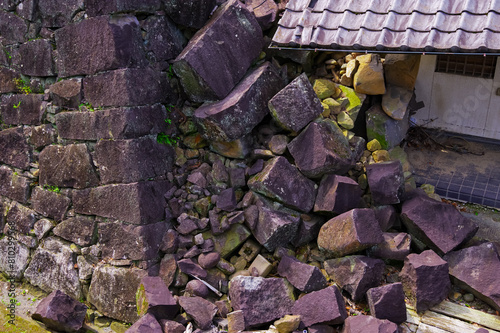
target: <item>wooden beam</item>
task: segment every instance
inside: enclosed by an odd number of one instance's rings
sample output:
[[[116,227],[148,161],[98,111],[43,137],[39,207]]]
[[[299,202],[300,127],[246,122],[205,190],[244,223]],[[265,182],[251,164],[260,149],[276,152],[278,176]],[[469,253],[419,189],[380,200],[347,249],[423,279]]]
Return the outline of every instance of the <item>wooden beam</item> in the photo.
[[[477,310],[463,306],[448,301],[444,301],[438,305],[431,308],[432,311],[463,320],[476,323],[485,327],[493,329],[500,330],[500,316],[490,314]]]

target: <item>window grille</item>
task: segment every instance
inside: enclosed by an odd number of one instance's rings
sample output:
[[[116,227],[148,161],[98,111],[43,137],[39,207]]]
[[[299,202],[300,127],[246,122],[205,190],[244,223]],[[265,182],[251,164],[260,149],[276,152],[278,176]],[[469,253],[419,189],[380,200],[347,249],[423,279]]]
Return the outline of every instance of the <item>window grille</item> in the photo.
[[[440,72],[468,76],[492,79],[494,75],[496,66],[497,58],[496,56],[471,55],[438,55],[435,72]]]

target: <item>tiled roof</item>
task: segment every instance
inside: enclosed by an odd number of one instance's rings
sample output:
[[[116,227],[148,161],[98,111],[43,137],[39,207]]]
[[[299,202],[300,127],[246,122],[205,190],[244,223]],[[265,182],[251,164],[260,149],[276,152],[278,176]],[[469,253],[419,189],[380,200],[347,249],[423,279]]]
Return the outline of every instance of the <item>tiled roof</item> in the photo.
[[[290,0],[282,17],[279,22],[279,26],[273,38],[273,42],[280,46],[319,48],[331,49],[424,52],[440,51],[445,52],[500,52],[500,0]]]

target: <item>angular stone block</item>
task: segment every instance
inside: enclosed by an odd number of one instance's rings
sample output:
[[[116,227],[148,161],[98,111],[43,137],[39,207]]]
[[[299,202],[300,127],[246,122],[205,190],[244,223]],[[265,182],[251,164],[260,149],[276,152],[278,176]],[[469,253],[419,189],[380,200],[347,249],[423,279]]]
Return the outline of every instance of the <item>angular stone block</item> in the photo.
[[[404,233],[389,233],[385,232],[382,234],[383,240],[380,244],[374,246],[368,250],[368,254],[373,257],[385,259],[390,260],[398,260],[403,261],[410,252],[411,238],[410,234]]]
[[[229,290],[229,294],[231,301],[231,305],[235,311],[242,310],[244,315],[246,327],[248,328],[271,322],[282,317],[286,314],[290,313],[295,300],[293,294],[293,287],[287,283],[285,279],[279,278],[268,278],[245,276],[237,276],[230,281]]]
[[[466,290],[470,291],[477,297],[487,303],[499,312],[500,310],[500,286],[498,273],[500,270],[500,255],[498,247],[493,243],[489,242],[449,253],[442,258],[447,261],[449,266],[449,273],[452,278],[453,283]]]
[[[234,333],[244,331],[246,326],[245,323],[244,315],[242,310],[236,310],[238,311],[234,311],[227,314],[228,326],[228,333]]]
[[[218,3],[216,0],[173,0],[164,2],[165,10],[170,17],[178,24],[188,27],[199,29],[203,27],[214,9]]]
[[[95,229],[95,220],[93,217],[79,216],[74,216],[76,217],[71,217],[65,220],[60,223],[53,229],[53,233],[57,236],[83,247],[89,246],[92,242]]]
[[[77,23],[68,25],[56,31],[55,36],[58,53],[58,64],[59,76],[64,77],[94,74],[102,71],[128,67],[141,67],[146,65],[145,55],[142,46],[142,40],[138,20],[133,16],[119,16],[111,18],[104,16],[94,18],[90,18]]]
[[[368,110],[366,112],[366,132],[368,140],[369,141],[376,139],[380,142],[382,149],[388,150],[399,145],[402,140],[404,139],[409,128],[409,112],[407,112],[402,120],[395,120],[388,116],[379,104],[373,106]]]
[[[382,242],[382,232],[372,209],[354,209],[331,219],[321,227],[318,237],[318,246],[322,249],[326,251],[329,256],[336,257],[340,257],[360,251]]]
[[[316,196],[316,192],[313,181],[306,178],[292,165],[283,157],[276,157],[267,162],[264,170],[252,177],[248,182],[250,189],[256,192],[264,195],[285,205],[303,212],[309,212],[313,207]]]
[[[419,312],[423,312],[440,303],[446,298],[451,288],[448,263],[442,259],[432,250],[428,250],[418,254],[409,254],[405,260],[403,268],[399,276],[402,283],[406,295],[410,301],[410,304]]]
[[[314,208],[314,212],[318,212],[334,214],[341,214],[360,206],[361,196],[363,193],[357,182],[348,177],[341,176],[333,174],[327,174],[322,179],[318,191]]]
[[[53,105],[61,106],[70,109],[77,109],[81,103],[82,99],[82,92],[83,88],[81,79],[70,79],[57,82],[50,86],[49,90]]]
[[[103,314],[109,317],[127,322],[136,322],[139,318],[136,308],[136,300],[135,296],[141,280],[145,276],[147,276],[147,271],[136,268],[127,268],[117,267],[105,264],[98,264],[95,269],[93,274],[88,296],[88,300],[92,304]]]
[[[96,158],[99,166],[100,175],[102,184],[119,183],[128,183],[135,182],[164,175],[170,171],[173,165],[175,153],[171,146],[160,144],[154,139],[145,136],[145,138],[126,140],[100,140],[95,147]]]
[[[404,176],[402,166],[400,161],[391,161],[389,162],[384,162],[371,164],[366,167],[368,182],[372,195],[372,199],[376,205],[399,204],[404,193]]]
[[[141,27],[146,33],[144,38],[146,42],[145,45],[146,51],[150,52],[150,56],[157,62],[168,61],[176,58],[182,51],[187,41],[181,31],[168,16],[149,16],[141,25]]]
[[[87,77],[83,79],[84,92],[87,100],[95,107],[118,106],[133,106],[160,103],[171,103],[175,102],[176,96],[172,89],[169,85],[166,74],[156,71],[149,67],[140,69],[134,68],[115,70]]]
[[[198,296],[190,297],[181,296],[179,299],[179,304],[189,316],[193,319],[196,324],[196,326],[203,330],[209,329],[212,324],[212,320],[217,312],[217,307],[212,303]]]
[[[76,267],[76,255],[71,249],[69,243],[60,240],[54,237],[50,237],[43,240],[36,250],[24,275],[27,280],[32,284],[46,291],[50,291],[59,290],[67,294],[75,299],[80,299],[82,296],[82,291],[78,271]]]
[[[125,0],[111,0],[103,2],[98,0],[85,0],[86,13],[91,17],[105,15],[114,13],[125,12],[130,12],[149,13],[153,14],[156,11],[160,9],[162,0],[145,0],[141,1]]]
[[[271,0],[252,0],[244,2],[247,6],[254,14],[262,29],[262,30],[266,30],[270,28],[276,20],[278,13],[278,6],[275,1]]]
[[[295,238],[291,242],[292,246],[299,247],[308,243],[314,240],[316,240],[319,233],[321,227],[326,221],[322,216],[302,214],[301,219]]]
[[[39,303],[35,311],[31,316],[34,319],[42,322],[49,328],[60,331],[69,332],[75,332],[79,330],[83,327],[87,309],[87,306],[73,299],[69,296],[58,290],[51,293]]]
[[[368,54],[359,56],[356,58],[359,62],[359,66],[353,78],[353,85],[356,92],[371,95],[378,95],[386,93],[385,85],[383,65],[379,54]]]
[[[398,282],[396,283],[388,284],[380,287],[372,288],[367,292],[367,299],[370,310],[370,314],[379,319],[386,319],[399,325],[407,320],[405,297],[402,284]]]
[[[202,130],[203,134],[206,139],[213,140],[232,141],[238,139],[251,132],[254,127],[262,121],[269,111],[267,107],[268,101],[284,86],[284,82],[275,66],[267,61],[256,69],[236,86],[227,97],[218,102],[212,103],[206,103],[196,110],[194,118],[198,125]]]
[[[274,251],[277,247],[284,246],[294,239],[298,229],[300,221],[298,213],[294,216],[288,212],[274,210],[263,207],[259,209],[259,218],[256,227],[252,230],[253,234],[259,243],[265,247],[269,251]]]
[[[52,76],[56,75],[53,54],[53,47],[49,40],[45,39],[37,39],[20,45],[17,54],[13,58],[13,68],[25,75],[43,77]]]
[[[283,277],[284,277],[296,288],[303,292],[307,293],[325,288],[327,283],[326,279],[319,269],[320,268],[303,263],[296,259],[287,255],[283,255],[278,266],[278,274]]]
[[[413,91],[419,70],[420,58],[421,58],[419,54],[388,54],[385,56],[384,67],[384,74],[386,83]]]
[[[175,61],[173,68],[189,98],[196,102],[200,102],[225,98],[234,87],[243,77],[253,61],[260,53],[262,46],[262,31],[253,14],[249,12],[238,0],[230,0],[223,5],[211,18],[209,22],[200,30],[193,37]],[[185,8],[194,3],[195,1],[183,1]],[[196,1],[200,5],[205,5],[207,1]],[[231,34],[227,33],[227,26],[231,26]],[[174,6],[181,1],[168,2]],[[226,47],[230,45],[238,45],[238,47]],[[171,16],[175,21],[175,16]]]
[[[126,330],[126,333],[147,333],[145,332],[158,333],[163,332],[162,327],[154,315],[148,313],[148,314],[144,315],[131,326]]]
[[[384,320],[378,319],[372,316],[364,315],[358,315],[356,316],[351,316],[346,319],[342,333],[364,333],[368,332],[387,333],[399,333],[400,331],[398,325],[388,320]]]
[[[45,185],[63,187],[70,187],[80,189],[95,186],[99,183],[89,152],[85,144],[71,144],[66,146],[47,146],[40,154],[39,158],[40,180],[40,185],[45,186]]]
[[[302,173],[308,177],[313,178],[319,178],[327,173],[343,174],[351,168],[351,152],[348,141],[334,121],[328,120],[319,120],[312,123],[293,140],[288,144],[288,148],[293,157],[297,166]]]
[[[19,90],[16,84],[15,80],[21,78],[19,73],[11,69],[3,67],[0,67],[0,93],[4,93],[19,92]],[[3,12],[0,12],[0,16],[1,14]]]
[[[64,217],[69,206],[71,202],[70,198],[64,195],[51,191],[42,189],[41,187],[36,187],[34,190],[31,198],[32,208],[43,216],[51,218],[57,221],[61,221]]]
[[[46,103],[43,102],[43,94],[33,94],[23,95],[15,94],[17,95],[3,96],[0,108],[2,115],[2,119],[6,124],[15,125],[21,124],[26,125],[39,125],[41,124],[46,107]]]
[[[408,106],[410,102],[413,95],[413,90],[407,90],[407,89],[391,85],[388,84],[386,94],[383,95],[382,102],[382,108],[387,115],[393,119],[398,120],[403,120],[405,117],[408,110]]]
[[[7,237],[3,237],[0,241],[0,251],[6,255],[0,256],[0,271],[5,273],[9,275],[12,279],[19,281],[22,279],[24,271],[26,270],[30,256],[30,249],[26,246],[20,243],[12,238]],[[8,262],[14,260],[14,262]]]
[[[375,212],[375,215],[377,219],[382,230],[382,231],[386,231],[397,224],[400,224],[396,210],[394,206],[390,205],[386,205],[382,206],[378,206],[373,208]]]
[[[315,291],[305,295],[298,299],[293,306],[291,313],[295,315],[300,315],[302,321],[305,326],[309,326],[322,323],[332,325],[342,324],[347,317],[344,300],[339,290],[336,286],[331,286],[321,290]]]
[[[251,236],[251,232],[242,224],[234,224],[225,232],[223,234],[214,236],[206,233],[203,234],[205,239],[211,238],[214,243],[214,251],[219,252],[222,258],[226,258],[237,249]]]
[[[3,39],[2,45],[7,45],[19,43],[23,43],[26,39],[25,34],[27,33],[28,29],[27,23],[20,17],[13,13],[4,11],[0,11],[0,35]]]
[[[36,220],[36,213],[35,211],[16,202],[13,202],[9,208],[6,217],[6,221],[9,229],[25,235],[29,233],[33,227]]]
[[[163,220],[165,215],[164,209],[165,205],[163,196],[171,186],[167,181],[156,181],[154,182],[145,182],[126,184],[108,185],[86,190],[73,191],[73,205],[76,213],[91,215],[95,215],[117,219],[134,224],[145,224],[154,223]]]
[[[30,194],[30,180],[27,178],[19,175],[6,166],[0,166],[0,194],[10,199],[17,201],[21,203],[26,203],[29,198]],[[2,212],[1,208],[0,212]]]
[[[11,128],[0,131],[0,162],[25,170],[29,169],[32,158],[32,148],[27,144],[22,127],[14,127],[16,128]]]
[[[56,142],[57,138],[57,132],[55,128],[50,124],[44,124],[46,125],[36,126],[31,128],[31,134],[29,139],[29,143],[34,146],[34,148],[39,150],[44,147]]]
[[[195,276],[199,278],[206,278],[207,274],[207,271],[205,270],[191,259],[182,259],[177,262],[180,271],[186,274]]]
[[[371,288],[379,286],[382,281],[385,268],[383,260],[371,258],[364,256],[356,255],[336,259],[332,259],[325,261],[324,266],[327,273],[333,281],[350,294],[352,300],[356,302],[361,301],[365,296],[366,292]]]
[[[78,11],[82,10],[84,6],[83,0],[69,0],[62,2],[62,3],[56,0],[38,0],[38,12],[41,17],[43,26],[51,28],[57,28],[62,27],[68,24]]]
[[[173,319],[179,310],[179,307],[176,300],[160,276],[147,276],[142,278],[141,282],[137,291],[136,303],[139,315],[142,316],[148,313],[154,315],[155,318],[160,319]]]
[[[417,195],[412,199],[408,200],[403,203],[401,214],[402,221],[411,235],[424,243],[439,254],[445,254],[457,248],[472,238],[478,229],[478,226],[471,220],[463,216],[456,208],[451,205],[433,200],[423,193],[421,195]]]
[[[297,132],[306,126],[310,122],[319,116],[324,111],[320,101],[315,92],[305,73],[303,73],[281,90],[269,101],[268,105],[272,116],[280,126],[287,130]]]

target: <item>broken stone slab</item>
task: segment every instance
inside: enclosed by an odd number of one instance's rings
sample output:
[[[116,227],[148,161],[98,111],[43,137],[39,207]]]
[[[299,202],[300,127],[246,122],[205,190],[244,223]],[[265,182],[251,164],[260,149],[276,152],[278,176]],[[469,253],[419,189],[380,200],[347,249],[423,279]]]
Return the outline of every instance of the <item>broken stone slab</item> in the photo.
[[[420,55],[414,54],[388,54],[385,56],[384,67],[384,74],[386,83],[392,85],[404,88],[410,91],[414,89],[419,69],[420,59]]]
[[[53,47],[49,40],[45,39],[36,39],[20,45],[18,50],[12,57],[12,62],[13,68],[17,70],[24,75],[42,77],[52,76],[56,75],[53,54]]]
[[[154,315],[147,313],[138,320],[124,332],[128,333],[159,333],[163,332],[162,327]]]
[[[352,300],[356,302],[360,301],[364,298],[367,291],[371,288],[379,286],[382,281],[385,268],[385,263],[381,260],[359,255],[355,255],[336,259],[331,259],[324,262],[324,266],[327,273],[333,281],[350,294]]]
[[[278,13],[278,6],[275,1],[271,0],[250,0],[245,2],[246,6],[253,12],[257,20],[263,31],[269,29],[273,24],[276,20]]]
[[[32,208],[43,216],[51,218],[57,221],[63,220],[71,202],[70,198],[62,194],[52,191],[43,189],[39,186],[34,189],[31,199]]]
[[[354,76],[353,81],[353,85],[356,92],[371,95],[381,95],[385,94],[386,90],[385,86],[383,65],[379,54],[368,54],[355,57],[359,64],[358,68]]]
[[[366,168],[368,182],[372,195],[373,202],[377,205],[387,205],[400,203],[404,193],[404,176],[401,162],[397,160],[398,161],[393,161],[369,164]]]
[[[364,333],[368,332],[387,333],[399,333],[400,331],[398,325],[388,320],[384,319],[385,320],[378,319],[372,316],[365,315],[349,316],[345,321],[344,326],[342,333]]]
[[[142,39],[138,20],[133,16],[124,15],[111,18],[106,16],[85,19],[80,22],[68,25],[56,31],[55,36],[58,53],[58,66],[59,76],[64,77],[95,74],[107,70],[130,67],[143,67],[147,64],[142,44]],[[141,91],[140,87],[134,88]]]
[[[169,227],[168,223],[160,222],[144,225],[134,225],[117,222],[105,222],[98,224],[97,232],[98,234],[98,243],[102,251],[102,256],[107,258],[116,259],[145,260],[157,259],[163,236]]]
[[[409,112],[407,112],[402,120],[397,120],[393,119],[387,115],[379,104],[376,104],[366,111],[366,134],[369,141],[376,139],[380,142],[382,149],[388,150],[393,148],[400,144],[400,142],[404,139],[409,128]]]
[[[187,42],[182,32],[168,16],[150,16],[141,23],[141,27],[145,32],[146,51],[150,52],[150,56],[157,62],[164,62],[175,59],[182,51]],[[165,64],[165,68],[169,69],[169,65]]]
[[[74,243],[80,246],[85,247],[91,245],[95,229],[95,219],[92,217],[78,215],[78,216],[68,218],[57,225],[53,230],[54,234],[64,239]]]
[[[242,4],[236,0],[230,0],[217,10],[206,25],[196,33],[175,61],[173,67],[175,73],[179,78],[183,87],[189,98],[195,102],[201,102],[225,98],[243,77],[253,61],[260,53],[262,46],[262,31],[254,15]],[[202,1],[195,1],[200,5],[207,5],[207,0]],[[232,34],[227,34],[227,26],[231,26]],[[185,3],[184,8],[195,2],[190,1]],[[179,2],[169,2],[175,7]],[[227,47],[231,45],[238,45],[238,47]]]
[[[411,91],[401,87],[391,85],[387,85],[387,89],[386,93],[382,96],[382,108],[387,115],[392,118],[396,120],[404,120],[408,107],[408,105],[411,99],[413,94],[413,89]]]
[[[367,299],[370,310],[370,314],[379,319],[386,319],[399,325],[407,320],[405,297],[402,284],[400,282],[389,284],[379,287],[372,288],[367,291]]]
[[[114,13],[127,12],[132,12],[149,13],[153,14],[156,11],[160,9],[161,5],[161,0],[146,0],[142,1],[122,0],[112,0],[104,2],[104,3],[98,0],[85,0],[86,12],[90,17],[105,15]]]
[[[80,189],[97,185],[99,181],[93,165],[91,157],[86,144],[71,144],[66,146],[55,145],[46,147],[40,154],[39,158],[40,180],[40,185],[45,186],[70,187]]]
[[[404,202],[402,206],[401,217],[403,223],[413,237],[419,240],[439,254],[445,254],[458,248],[472,238],[478,229],[478,226],[471,220],[463,216],[456,208],[451,205],[437,201],[428,197],[425,193],[421,193],[413,198]]]
[[[180,271],[186,274],[190,275],[195,276],[202,279],[207,277],[207,271],[191,259],[182,259],[177,262],[178,267]]]
[[[144,68],[137,68],[119,69],[101,73],[91,76],[87,76],[83,80],[84,93],[87,101],[94,107],[121,106],[135,106],[160,103],[174,103],[176,98],[176,93],[170,85],[166,74],[155,70],[149,66]]]
[[[88,296],[89,302],[96,307],[99,312],[106,316],[126,322],[136,322],[139,318],[136,308],[136,300],[135,296],[141,280],[145,276],[147,276],[147,271],[136,268],[126,268],[113,266],[103,263],[99,263],[95,268],[93,273]],[[114,300],[112,303],[108,300]]]
[[[311,293],[304,295],[294,303],[291,313],[294,315],[300,315],[302,323],[307,327],[316,324],[322,324],[335,325],[342,324],[347,317],[344,300],[339,290],[336,286],[331,286],[320,290],[311,292]]]
[[[10,206],[6,215],[6,220],[8,228],[12,231],[16,231],[21,234],[29,234],[34,225],[36,221],[36,212],[33,210],[16,202],[12,202]],[[4,233],[8,233],[5,230]]]
[[[320,268],[301,262],[291,256],[283,255],[278,266],[278,274],[283,277],[284,277],[296,288],[303,292],[307,293],[325,288],[327,283],[326,279],[319,269]]]
[[[259,210],[259,217],[256,225],[252,232],[259,243],[269,251],[274,251],[278,246],[282,246],[294,239],[298,229],[300,221],[300,215],[297,213],[294,214],[287,211],[281,211],[269,209],[265,207],[261,207]]]
[[[86,315],[87,306],[75,300],[61,291],[59,290],[55,290],[42,300],[38,305],[35,311],[31,316],[34,319],[43,322],[48,328],[65,332],[76,332],[82,329]]]
[[[149,181],[145,182],[126,184],[107,185],[89,189],[81,190],[73,192],[73,206],[76,213],[87,215],[95,215],[117,219],[134,224],[143,224],[154,223],[163,220],[165,216],[165,204],[163,196],[172,185],[166,181]]]
[[[410,304],[419,312],[423,312],[440,303],[447,297],[451,288],[451,284],[449,274],[449,267],[447,262],[439,257],[433,250],[428,250],[418,254],[409,254],[405,260],[404,265],[399,276],[402,283],[406,295],[410,301]]]
[[[452,279],[453,283],[466,290],[473,293],[474,295],[488,304],[498,311],[500,311],[500,285],[499,281],[500,261],[499,247],[490,241],[482,244],[451,252],[444,256],[443,259],[448,262],[449,268],[449,273]]]
[[[325,219],[323,217],[311,214],[312,215],[301,214],[301,218],[300,222],[295,238],[291,242],[292,246],[299,247],[312,241],[316,239],[319,233],[321,226],[325,223]]]
[[[234,188],[229,188],[224,190],[218,195],[216,204],[217,208],[218,208],[224,211],[232,211],[237,208],[236,207],[237,203],[236,197],[235,190]]]
[[[272,97],[268,104],[271,115],[278,124],[285,129],[290,131],[297,132],[306,126],[310,122],[319,116],[324,111],[320,101],[315,92],[306,74],[303,73]]]
[[[214,103],[206,103],[196,110],[194,115],[194,119],[206,139],[218,141],[232,141],[240,138],[250,133],[255,126],[260,123],[268,113],[267,103],[285,84],[277,68],[269,62],[265,62],[253,71],[246,77],[231,91],[229,95],[222,100]]]
[[[100,140],[95,147],[95,154],[99,167],[101,182],[102,184],[119,183],[130,183],[157,177],[162,176],[172,170],[175,154],[174,150],[171,146],[158,143],[155,139],[148,137],[138,139],[122,140]]]
[[[171,320],[160,320],[160,325],[163,330],[163,332],[168,333],[184,333],[186,329],[183,325],[175,321]]]
[[[256,192],[264,195],[294,209],[304,212],[309,212],[313,207],[316,196],[316,192],[313,181],[306,178],[291,164],[285,158],[280,156],[272,159],[267,162],[263,171],[253,176],[248,182],[250,189]]]
[[[235,311],[242,310],[244,315],[246,328],[250,328],[276,320],[291,312],[295,299],[293,293],[293,288],[285,279],[279,278],[269,278],[245,276],[238,276],[231,279],[229,286],[229,294],[231,301],[231,306]]]
[[[83,296],[77,268],[75,268],[76,262],[76,254],[70,249],[70,244],[55,237],[50,237],[41,241],[33,256],[23,276],[32,284],[46,291],[60,290],[75,299],[79,299]]]
[[[318,247],[326,252],[329,257],[340,257],[357,252],[378,244],[383,241],[382,232],[372,209],[360,209],[356,208],[333,218],[326,222],[321,228],[318,237]]]
[[[29,139],[29,143],[34,146],[35,149],[41,151],[43,147],[50,145],[56,142],[57,138],[57,132],[55,128],[50,124],[44,124],[44,125],[32,127],[31,132]]]
[[[177,262],[175,256],[172,254],[166,254],[162,259],[160,263],[160,267],[158,276],[160,276],[168,287],[172,284],[175,278],[175,275],[177,271]]]
[[[332,174],[326,174],[321,180],[314,208],[314,212],[320,213],[341,214],[346,212],[352,209],[360,207],[361,197],[363,193],[357,182],[348,177]]]
[[[30,249],[26,246],[11,238],[7,236],[0,239],[0,250],[7,255],[0,256],[0,271],[7,273],[13,280],[19,281],[23,278],[23,274],[27,267],[29,262],[30,256]],[[14,262],[8,262],[14,260]],[[14,253],[11,251],[14,250]]]
[[[306,176],[310,178],[319,178],[327,173],[343,174],[351,168],[351,151],[349,143],[336,123],[328,119],[316,121],[310,124],[293,140],[288,144],[288,148],[295,161],[295,163],[301,172]]]
[[[21,124],[26,125],[41,125],[46,106],[47,105],[43,101],[44,94],[15,94],[13,95],[9,95],[3,96],[0,109],[2,113],[2,119],[6,124],[15,125]]]
[[[235,251],[251,236],[251,232],[242,224],[235,224],[229,227],[231,228],[220,235],[213,235],[209,232],[204,233],[203,236],[205,240],[212,239],[214,244],[214,251],[218,252],[222,258],[226,258]]]
[[[41,219],[37,221],[36,221],[33,226],[35,236],[36,236],[38,240],[40,240],[47,235],[48,232],[53,229],[56,224],[55,221],[54,221],[47,219]]]
[[[397,260],[401,261],[405,260],[406,256],[410,254],[411,236],[406,233],[391,233],[383,232],[382,236],[383,240],[380,244],[376,245],[368,250],[368,254],[373,257],[389,260]]]
[[[144,276],[142,279],[136,294],[137,311],[139,316],[143,316],[147,313],[152,314],[157,320],[164,319],[173,319],[179,311],[179,307],[175,299],[161,277],[157,276]]]
[[[197,327],[201,329],[209,329],[212,324],[212,321],[218,309],[214,304],[198,296],[190,297],[181,296],[179,299],[179,304],[183,309],[194,321]]]
[[[198,29],[202,28],[208,20],[213,11],[220,2],[213,0],[174,0],[172,1],[164,2],[165,10],[170,17],[174,20],[174,22],[183,26]]]
[[[12,170],[6,166],[0,166],[0,195],[4,196],[10,199],[17,201],[21,203],[26,203],[29,198],[30,194],[30,180],[27,178],[20,175]]]
[[[82,92],[83,88],[81,79],[68,79],[66,80],[62,80],[53,84],[49,88],[49,93],[51,97],[53,105],[64,107],[71,109],[77,109],[81,103],[83,96]]]
[[[0,162],[25,170],[28,170],[32,161],[32,148],[27,144],[22,127],[14,127],[16,128],[11,128],[0,131]]]

